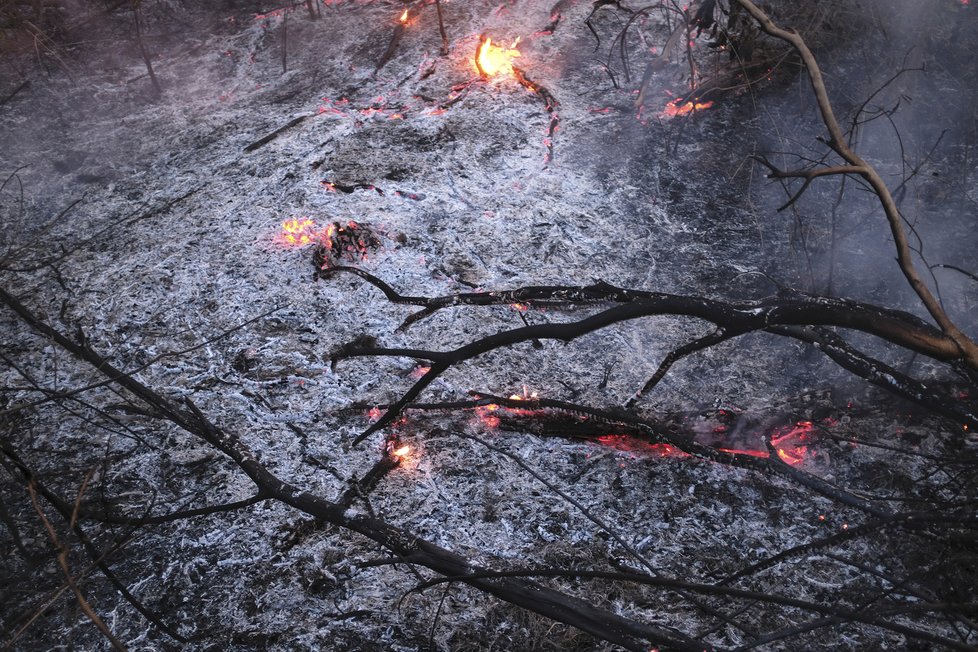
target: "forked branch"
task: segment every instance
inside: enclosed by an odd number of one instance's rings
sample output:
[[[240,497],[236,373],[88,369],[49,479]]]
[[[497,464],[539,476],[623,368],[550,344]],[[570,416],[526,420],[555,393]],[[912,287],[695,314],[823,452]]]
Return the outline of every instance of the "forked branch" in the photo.
[[[946,335],[954,342],[966,364],[973,369],[978,369],[978,344],[956,326],[946,313],[939,300],[932,292],[914,264],[912,252],[902,215],[888,187],[877,170],[854,151],[845,138],[834,112],[820,68],[813,54],[802,37],[795,31],[782,28],[775,24],[768,15],[750,0],[734,0],[757,21],[764,32],[789,44],[801,57],[814,92],[823,123],[829,133],[828,145],[847,164],[836,169],[835,174],[857,174],[869,184],[879,200],[890,228],[900,269],[928,312]],[[805,178],[807,184],[813,178],[802,174],[793,174]],[[782,170],[779,175],[791,175]]]

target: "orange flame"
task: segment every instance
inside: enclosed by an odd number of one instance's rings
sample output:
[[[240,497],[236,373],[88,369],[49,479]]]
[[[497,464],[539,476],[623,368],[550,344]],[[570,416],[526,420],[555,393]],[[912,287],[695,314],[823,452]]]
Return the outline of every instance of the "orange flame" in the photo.
[[[401,15],[399,19],[399,23],[405,24],[408,22],[409,14],[407,9],[405,9]]]
[[[668,103],[661,113],[662,117],[675,117],[688,115],[696,111],[700,111],[712,107],[715,102],[711,101],[702,103],[691,101],[683,103],[678,99]]]
[[[307,218],[289,219],[281,223],[281,231],[274,236],[273,243],[288,249],[299,249],[312,244],[328,242],[335,232],[335,225],[330,224],[323,228],[319,227],[314,220]]]
[[[391,451],[391,454],[395,457],[399,458],[403,458],[407,456],[411,450],[409,445],[405,445]]]
[[[513,75],[512,60],[522,55],[516,48],[520,40],[518,37],[509,48],[496,46],[492,44],[491,38],[487,37],[480,43],[475,60],[475,64],[480,75],[486,78],[501,75]]]
[[[282,231],[275,236],[275,242],[278,244],[288,248],[301,248],[313,243],[317,240],[316,225],[312,219],[304,218],[299,219],[293,219],[284,221],[281,225]]]

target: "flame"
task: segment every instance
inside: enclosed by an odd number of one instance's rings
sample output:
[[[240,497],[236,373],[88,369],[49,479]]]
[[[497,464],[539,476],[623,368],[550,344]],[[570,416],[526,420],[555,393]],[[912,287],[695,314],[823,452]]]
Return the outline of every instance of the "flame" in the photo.
[[[399,18],[399,22],[402,24],[406,24],[408,22],[409,14],[407,9],[405,9]]]
[[[688,115],[696,111],[700,111],[712,107],[715,102],[711,101],[702,103],[691,101],[683,103],[678,99],[667,104],[660,115],[664,117],[675,117]]]
[[[280,231],[275,238],[276,243],[287,248],[301,248],[314,243],[318,240],[319,235],[316,231],[316,224],[312,219],[306,218],[293,219],[282,222]]]
[[[513,75],[512,60],[522,55],[516,48],[520,40],[518,37],[509,48],[493,45],[490,37],[486,37],[479,45],[475,60],[476,67],[481,76],[486,78],[501,75]]]
[[[403,458],[407,456],[410,452],[410,446],[405,445],[391,451],[391,455],[398,458]]]

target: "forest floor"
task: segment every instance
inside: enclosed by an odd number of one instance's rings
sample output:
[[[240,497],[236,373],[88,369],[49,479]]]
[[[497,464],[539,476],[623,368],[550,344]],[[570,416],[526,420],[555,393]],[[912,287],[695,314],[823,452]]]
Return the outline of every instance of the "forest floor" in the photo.
[[[717,95],[712,105],[687,115],[669,116],[668,103],[686,88],[689,67],[677,60],[655,73],[642,110],[634,106],[648,48],[668,38],[667,12],[651,13],[615,45],[627,16],[583,1],[443,2],[448,49],[444,55],[434,3],[326,1],[313,21],[303,5],[259,14],[230,1],[207,9],[146,2],[146,43],[163,94],[157,98],[134,40],[105,45],[123,22],[98,26],[64,55],[0,70],[2,284],[34,311],[171,399],[189,399],[222,428],[235,432],[276,473],[317,496],[339,497],[383,456],[387,434],[351,443],[371,422],[370,408],[396,400],[424,370],[424,360],[367,358],[330,362],[342,345],[370,337],[378,346],[444,350],[526,323],[569,321],[581,312],[528,305],[445,309],[405,329],[397,328],[411,312],[354,275],[317,278],[316,245],[328,228],[353,235],[331,263],[360,267],[405,294],[432,296],[535,285],[610,285],[704,296],[756,299],[787,285],[824,292],[832,186],[779,214],[785,193],[764,179],[751,155],[794,150],[812,157],[820,127],[804,82],[788,63],[769,84]],[[830,604],[893,589],[892,576],[911,577],[918,595],[946,597],[922,575],[936,553],[954,554],[960,544],[883,527],[844,537],[874,517],[816,494],[789,478],[717,464],[601,425],[577,437],[563,414],[483,407],[410,411],[393,429],[410,452],[350,510],[373,514],[487,567],[642,570],[711,584],[793,547],[841,535],[737,581],[738,588]],[[143,528],[92,527],[114,570],[136,598],[193,643],[183,649],[590,650],[612,646],[456,583],[411,592],[425,577],[402,565],[370,564],[388,554],[378,545],[273,503]],[[681,361],[637,407],[640,414],[713,446],[768,455],[767,442],[780,442],[791,465],[891,509],[940,496],[970,500],[974,483],[954,463],[964,444],[951,425],[866,388],[813,350],[753,334]],[[3,310],[0,435],[48,483],[72,500],[91,471],[83,502],[136,516],[248,498],[251,484],[211,448],[136,411],[104,385],[25,409],[40,396],[98,383],[100,378]],[[608,409],[626,403],[674,348],[711,330],[692,318],[661,317],[617,325],[568,344],[553,340],[494,352],[441,376],[420,398],[427,403],[472,400],[471,393],[561,399]],[[794,649],[904,649],[910,639],[897,629],[837,621],[804,630],[814,615],[801,609],[714,596],[694,602],[654,587],[568,577],[545,581],[612,611],[732,649],[795,626]],[[3,642],[17,649],[94,649],[106,642],[68,593],[23,483],[7,462],[0,489],[6,513],[0,546],[25,549],[0,561]],[[911,187],[923,238],[936,237],[947,264],[970,265],[975,245],[972,147],[963,136],[935,152]],[[915,311],[893,262],[885,226],[866,200],[853,197],[835,256],[838,293]],[[132,650],[179,647],[117,594],[76,545],[70,556],[81,585],[110,630]],[[823,51],[825,68],[852,82],[838,101],[854,107],[895,71],[888,59],[854,72],[853,54],[872,47],[880,18],[865,17],[866,45],[845,33]],[[539,89],[533,93],[512,74],[481,78],[473,60],[483,34],[520,52],[513,62]],[[975,646],[975,636],[930,613],[893,616],[894,621]],[[904,146],[916,156],[960,116],[946,103]],[[947,277],[944,298],[955,315],[978,316],[973,283]],[[707,51],[705,35],[694,42],[700,67],[729,68],[728,56]],[[917,90],[966,85],[938,68]],[[892,139],[868,135],[865,142],[881,157],[892,152]],[[973,14],[941,4],[941,26]],[[929,375],[927,363],[894,353],[892,361]]]

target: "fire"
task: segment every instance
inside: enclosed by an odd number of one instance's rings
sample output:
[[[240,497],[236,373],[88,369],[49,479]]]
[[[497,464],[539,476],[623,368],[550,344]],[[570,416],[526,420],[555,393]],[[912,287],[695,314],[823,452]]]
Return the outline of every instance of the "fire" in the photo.
[[[275,238],[276,243],[288,248],[301,248],[314,243],[318,240],[320,234],[316,232],[317,227],[314,221],[308,218],[302,218],[300,219],[293,219],[282,222],[280,231]]]
[[[403,459],[405,457],[409,454],[411,449],[409,445],[405,445],[391,451],[391,455],[397,458]]]
[[[493,45],[490,37],[486,37],[480,43],[475,60],[476,67],[480,75],[485,78],[501,75],[513,75],[512,59],[522,55],[516,48],[520,40],[518,37],[508,48]]]
[[[275,244],[290,249],[299,249],[313,244],[329,242],[337,228],[332,224],[320,228],[315,221],[309,218],[297,218],[282,222],[280,231],[274,238]]]
[[[814,431],[814,424],[810,421],[800,421],[793,425],[780,429],[773,434],[770,441],[780,459],[789,465],[796,466],[804,461],[808,453],[808,444],[812,439]]]
[[[402,24],[406,24],[408,22],[409,14],[407,9],[405,9],[399,18],[399,22]]]
[[[638,456],[664,458],[679,457],[685,457],[689,455],[670,444],[660,442],[656,443],[650,442],[624,434],[610,434],[598,437],[597,442],[604,447],[630,454],[633,458]]]
[[[696,111],[704,110],[713,106],[714,102],[710,101],[701,103],[700,102],[688,101],[684,103],[677,99],[667,104],[660,115],[663,117],[675,117],[688,115]]]
[[[495,412],[499,410],[499,405],[492,403],[491,404],[475,407],[475,413],[484,426],[490,429],[495,429],[499,427],[501,421],[499,417],[493,414]]]
[[[539,395],[537,391],[529,391],[525,384],[522,388],[522,394],[511,394],[508,398],[513,401],[534,400],[539,398]]]

